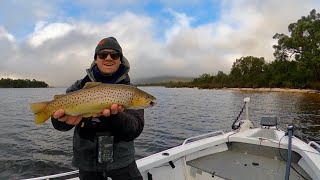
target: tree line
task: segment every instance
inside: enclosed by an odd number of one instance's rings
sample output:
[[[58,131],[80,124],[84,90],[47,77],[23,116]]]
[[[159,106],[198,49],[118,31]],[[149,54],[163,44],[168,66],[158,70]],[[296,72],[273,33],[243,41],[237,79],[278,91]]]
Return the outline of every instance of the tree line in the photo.
[[[188,87],[211,88],[237,87],[256,88],[266,87],[275,88],[308,88],[320,90],[320,15],[314,8],[308,16],[304,16],[296,22],[289,24],[288,28],[289,34],[276,33],[273,37],[273,39],[277,39],[277,44],[273,46],[275,59],[268,64],[263,57],[246,56],[236,59],[232,66],[230,73],[226,74],[222,71],[218,71],[218,74],[213,75],[206,73],[188,83],[182,82],[174,83],[172,82],[165,85],[168,87]]]
[[[1,78],[0,81],[0,88],[45,88],[50,86],[46,83],[42,81],[38,81],[34,79],[33,80],[25,79],[15,79],[5,78]]]

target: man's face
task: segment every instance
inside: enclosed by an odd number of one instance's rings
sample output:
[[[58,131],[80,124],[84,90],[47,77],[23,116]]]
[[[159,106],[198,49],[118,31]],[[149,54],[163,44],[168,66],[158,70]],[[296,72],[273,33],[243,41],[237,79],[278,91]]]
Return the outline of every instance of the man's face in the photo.
[[[110,49],[105,49],[101,51],[100,51],[97,55],[96,63],[100,71],[104,74],[111,74],[115,73],[118,69],[121,63],[120,59],[121,58],[117,56],[120,54],[117,54],[118,52],[114,50]],[[112,55],[113,57],[113,58],[111,57]]]

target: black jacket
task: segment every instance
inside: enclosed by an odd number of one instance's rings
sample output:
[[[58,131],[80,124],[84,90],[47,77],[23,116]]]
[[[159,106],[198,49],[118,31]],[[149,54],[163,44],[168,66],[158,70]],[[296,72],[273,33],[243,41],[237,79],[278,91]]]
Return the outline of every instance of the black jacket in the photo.
[[[73,141],[73,165],[81,170],[90,171],[107,171],[124,167],[130,164],[135,160],[134,157],[135,152],[134,147],[134,139],[140,135],[144,126],[144,109],[138,110],[125,109],[123,112],[120,112],[116,115],[112,115],[108,117],[101,116],[98,118],[100,122],[96,122],[97,119],[83,118],[79,124],[75,126]],[[97,133],[105,133],[114,136],[113,155],[113,163],[99,163],[97,160]],[[83,80],[79,80],[67,89],[67,93],[82,89],[85,83],[93,80],[87,75]],[[66,131],[71,130],[74,126],[61,122],[56,119],[52,118],[52,123],[55,129],[62,131]],[[128,75],[116,84],[130,84],[130,80]],[[81,127],[82,122],[85,122],[84,127]]]

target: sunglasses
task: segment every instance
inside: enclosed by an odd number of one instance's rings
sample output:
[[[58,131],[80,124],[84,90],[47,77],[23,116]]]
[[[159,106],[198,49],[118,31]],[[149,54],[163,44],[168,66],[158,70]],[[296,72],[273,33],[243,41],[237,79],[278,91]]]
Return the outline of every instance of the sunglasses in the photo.
[[[99,59],[105,60],[103,59],[106,59],[108,56],[109,54],[110,56],[112,59],[112,60],[116,60],[120,58],[121,57],[121,53],[117,51],[108,52],[104,51],[100,52],[96,55],[100,58]]]

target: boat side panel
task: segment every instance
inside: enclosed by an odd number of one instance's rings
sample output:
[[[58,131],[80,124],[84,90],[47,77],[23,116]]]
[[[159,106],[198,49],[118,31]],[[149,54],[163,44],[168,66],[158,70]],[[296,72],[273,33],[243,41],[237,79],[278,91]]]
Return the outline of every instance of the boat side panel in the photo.
[[[227,141],[227,135],[228,134],[217,137],[213,137],[201,140],[201,141],[192,142],[187,144],[178,146],[152,155],[141,159],[137,160],[137,165],[140,171],[140,172],[144,172],[155,167],[157,167],[170,161],[173,161],[180,158],[192,153],[215,146],[221,144],[225,144]],[[163,155],[166,154],[168,155]]]
[[[303,157],[298,163],[310,176],[312,179],[319,179],[316,174],[309,165]]]

